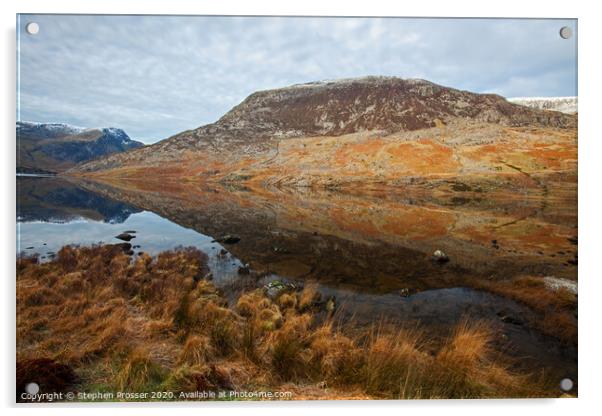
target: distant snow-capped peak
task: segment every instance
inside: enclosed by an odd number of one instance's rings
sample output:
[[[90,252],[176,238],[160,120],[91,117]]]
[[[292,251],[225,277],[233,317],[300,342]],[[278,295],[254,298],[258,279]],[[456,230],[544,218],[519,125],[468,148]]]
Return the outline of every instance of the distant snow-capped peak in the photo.
[[[53,130],[68,131],[74,134],[80,133],[87,130],[92,130],[89,128],[81,127],[68,124],[64,123],[45,123],[25,121],[17,121],[17,128],[41,128],[49,130]]]

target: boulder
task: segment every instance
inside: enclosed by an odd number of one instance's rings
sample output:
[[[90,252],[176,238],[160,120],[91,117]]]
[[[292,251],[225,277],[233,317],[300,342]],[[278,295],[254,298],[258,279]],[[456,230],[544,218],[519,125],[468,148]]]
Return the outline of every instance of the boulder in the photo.
[[[125,241],[129,241],[137,237],[127,233],[122,233],[118,235],[115,238]]]
[[[263,286],[263,290],[266,296],[272,300],[277,299],[281,294],[292,291],[296,289],[295,285],[291,283],[285,283],[278,280],[274,280]]]

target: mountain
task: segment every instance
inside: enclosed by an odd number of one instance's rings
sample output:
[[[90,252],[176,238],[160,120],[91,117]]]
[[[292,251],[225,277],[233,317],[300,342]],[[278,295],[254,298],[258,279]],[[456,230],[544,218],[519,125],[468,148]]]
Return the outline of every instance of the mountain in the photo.
[[[517,97],[513,98],[508,98],[508,101],[517,104],[537,109],[546,110],[558,111],[569,114],[576,114],[578,111],[578,101],[577,97]]]
[[[530,108],[511,103],[499,95],[472,93],[442,86],[423,80],[388,77],[366,77],[362,78],[309,83],[254,93],[214,123],[178,134],[153,145],[122,154],[117,154],[77,166],[69,173],[93,176],[140,177],[151,172],[159,176],[182,179],[251,182],[298,186],[340,186],[350,183],[398,185],[419,178],[437,179],[470,175],[492,175],[498,178],[509,176],[525,183],[525,176],[535,171],[565,169],[573,158],[572,148],[576,149],[576,116]],[[552,163],[546,152],[568,144],[566,160]]]
[[[74,166],[78,163],[88,161],[98,157],[141,147],[142,143],[131,139],[122,129],[114,128],[82,128],[60,123],[37,123],[21,121],[16,123],[17,146],[17,170],[24,173],[47,172],[59,172]]]

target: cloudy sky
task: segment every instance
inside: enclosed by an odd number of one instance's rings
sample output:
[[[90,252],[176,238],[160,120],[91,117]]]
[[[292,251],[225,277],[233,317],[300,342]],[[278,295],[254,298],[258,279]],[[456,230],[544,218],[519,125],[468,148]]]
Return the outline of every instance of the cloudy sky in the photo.
[[[576,36],[564,41],[558,33],[561,26],[570,26],[576,33],[576,22],[572,20],[472,20],[450,19],[284,18],[201,17],[21,15],[18,29],[19,79],[19,120],[63,122],[86,127],[114,126],[123,128],[131,137],[149,143],[214,121],[254,91],[319,80],[379,75],[426,79],[443,85],[479,92],[492,92],[507,96],[576,96]],[[37,35],[26,34],[25,27],[28,22],[36,22],[41,27]]]

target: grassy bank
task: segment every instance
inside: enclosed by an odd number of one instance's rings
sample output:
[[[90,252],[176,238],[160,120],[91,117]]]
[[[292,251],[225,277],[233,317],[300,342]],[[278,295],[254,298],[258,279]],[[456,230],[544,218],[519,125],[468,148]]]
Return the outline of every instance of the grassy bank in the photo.
[[[26,383],[34,381],[41,385],[41,391],[132,392],[171,391],[178,399],[180,392],[211,391],[254,391],[291,392],[290,399],[309,399],[539,397],[549,395],[540,381],[526,374],[517,374],[509,370],[510,364],[491,348],[492,332],[483,322],[461,322],[450,337],[436,349],[418,330],[400,330],[392,334],[374,327],[352,335],[342,330],[316,306],[316,288],[308,284],[302,291],[283,293],[271,300],[259,289],[243,294],[234,305],[229,305],[214,285],[203,278],[207,272],[205,255],[193,249],[164,252],[153,258],[145,254],[132,260],[118,244],[86,248],[64,247],[53,261],[41,264],[34,258],[17,259],[17,390],[23,390]]]

